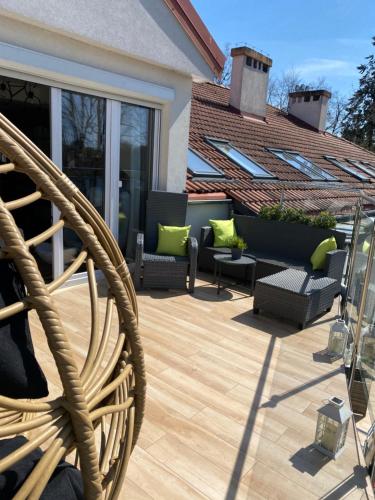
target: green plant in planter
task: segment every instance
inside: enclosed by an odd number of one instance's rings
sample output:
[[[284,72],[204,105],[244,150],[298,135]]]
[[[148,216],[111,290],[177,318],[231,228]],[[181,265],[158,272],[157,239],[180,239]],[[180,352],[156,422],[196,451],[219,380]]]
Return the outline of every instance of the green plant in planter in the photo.
[[[310,220],[310,218],[303,210],[294,208],[283,208],[281,214],[280,219],[278,220],[291,223],[309,224]]]
[[[336,225],[336,220],[334,216],[327,211],[324,211],[315,216],[310,216],[300,209],[285,207],[280,204],[275,204],[273,205],[268,205],[262,206],[259,212],[259,217],[266,220],[276,220],[291,223],[297,223],[328,229],[333,229]]]
[[[247,245],[243,238],[239,237],[240,236],[236,236],[230,239],[229,246],[231,248],[236,248],[242,251],[246,249],[247,249]]]
[[[327,229],[332,229],[336,227],[336,220],[334,216],[327,211],[322,211],[316,216],[311,217],[311,221],[309,225]]]
[[[247,248],[247,245],[245,241],[241,237],[235,236],[230,241],[229,245],[231,248],[231,252],[232,260],[237,260],[241,259],[243,251]]]
[[[269,220],[280,220],[280,218],[282,214],[283,209],[281,205],[280,204],[276,204],[274,205],[266,205],[262,206],[259,212],[259,216],[264,219]]]

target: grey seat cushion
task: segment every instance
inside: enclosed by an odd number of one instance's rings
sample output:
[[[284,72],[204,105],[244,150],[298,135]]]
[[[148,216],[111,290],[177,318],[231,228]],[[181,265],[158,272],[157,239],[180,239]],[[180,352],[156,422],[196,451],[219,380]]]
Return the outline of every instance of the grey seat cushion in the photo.
[[[258,265],[264,264],[278,268],[288,269],[291,268],[309,273],[313,277],[321,277],[325,274],[321,271],[313,271],[310,262],[306,262],[296,259],[285,257],[277,256],[269,252],[251,249],[244,250],[244,256],[252,258],[256,260]],[[231,249],[227,247],[204,247],[204,250],[212,255],[217,254],[226,254],[231,252]],[[276,268],[274,272],[278,272]]]
[[[262,264],[263,263],[269,266],[274,266],[280,268],[287,269],[291,268],[306,272],[310,275],[314,277],[320,277],[324,275],[323,271],[313,271],[312,268],[311,263],[292,258],[282,257],[273,255],[269,253],[257,251],[247,251],[243,254],[256,259],[258,264]]]
[[[306,272],[293,269],[288,269],[278,273],[262,278],[257,281],[257,285],[259,283],[273,287],[286,290],[300,295],[308,295],[324,289],[329,286],[336,283],[336,280],[326,277],[314,279]]]
[[[144,254],[143,258],[144,262],[148,262],[167,263],[169,264],[186,262],[187,264],[189,260],[187,256],[179,256],[163,255],[151,253],[144,253]]]

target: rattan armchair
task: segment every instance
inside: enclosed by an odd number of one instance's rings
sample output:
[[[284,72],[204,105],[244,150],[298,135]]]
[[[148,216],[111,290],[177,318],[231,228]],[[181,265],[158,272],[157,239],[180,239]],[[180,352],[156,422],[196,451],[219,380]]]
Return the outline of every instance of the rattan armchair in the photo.
[[[64,174],[35,145],[4,117],[0,114],[0,150],[10,163],[0,165],[0,176],[13,172],[18,172],[30,178],[35,185],[35,191],[23,198],[5,202],[0,197],[0,258],[13,261],[26,288],[27,294],[24,299],[0,309],[0,320],[5,321],[23,310],[35,309],[43,329],[61,381],[61,392],[58,397],[37,399],[14,399],[0,395],[0,442],[5,438],[18,439],[22,436],[21,446],[0,460],[0,475],[10,469],[18,462],[37,450],[41,457],[19,490],[16,498],[39,498],[45,489],[62,458],[74,463],[82,476],[84,495],[86,499],[118,498],[130,455],[139,434],[144,413],[145,393],[145,372],[142,348],[138,331],[136,298],[128,270],[122,254],[113,236],[95,209]],[[91,315],[87,320],[91,330],[88,350],[82,367],[74,359],[71,343],[57,306],[59,299],[55,294],[85,262],[90,289]],[[31,249],[50,238],[64,227],[72,229],[82,242],[81,251],[61,276],[46,285]],[[25,241],[12,216],[12,211],[42,198],[49,200],[61,212],[61,219],[47,230]],[[100,269],[106,283],[107,297],[104,318],[100,317],[95,269]]]
[[[148,288],[167,288],[188,289],[191,294],[194,290],[197,266],[198,246],[196,238],[189,236],[187,244],[187,256],[159,255],[155,253],[158,241],[158,223],[170,226],[186,226],[186,219],[188,195],[184,193],[177,193],[158,191],[151,191],[148,197],[146,211],[146,223],[145,232],[137,234],[134,274],[134,281],[136,289],[143,287]]]

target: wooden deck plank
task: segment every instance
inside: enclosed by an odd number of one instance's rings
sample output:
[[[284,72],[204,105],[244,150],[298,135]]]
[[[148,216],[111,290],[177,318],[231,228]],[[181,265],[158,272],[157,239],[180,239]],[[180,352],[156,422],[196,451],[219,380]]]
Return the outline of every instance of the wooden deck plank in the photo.
[[[263,315],[252,316],[252,300],[240,290],[227,290],[217,296],[215,287],[202,276],[193,295],[178,291],[143,291],[138,296],[141,335],[145,352],[148,387],[145,418],[140,438],[130,460],[127,477],[121,498],[138,499],[269,499],[316,499],[326,495],[356,499],[365,495],[364,470],[357,463],[354,435],[350,430],[345,451],[336,461],[330,461],[311,448],[315,430],[317,408],[331,395],[347,397],[345,379],[339,362],[328,364],[316,354],[325,349],[330,323],[335,317],[335,309],[302,332],[287,321]],[[88,343],[89,321],[88,287],[83,285],[58,293],[58,306],[78,363],[82,364]],[[38,321],[32,312],[32,333],[38,357],[48,377],[51,393],[58,395],[60,384],[47,343]],[[100,299],[100,313],[105,311],[105,299]]]

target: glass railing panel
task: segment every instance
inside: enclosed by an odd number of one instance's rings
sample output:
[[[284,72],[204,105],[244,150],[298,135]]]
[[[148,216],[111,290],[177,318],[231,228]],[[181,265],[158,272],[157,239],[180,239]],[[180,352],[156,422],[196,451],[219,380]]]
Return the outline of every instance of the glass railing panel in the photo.
[[[349,329],[354,339],[357,328],[359,311],[361,300],[363,296],[364,286],[364,282],[368,260],[369,251],[374,228],[374,221],[364,213],[362,213],[359,220],[358,237],[355,246],[352,250],[353,254],[353,261],[351,273],[351,278],[348,289],[347,298],[347,307],[346,312]]]
[[[356,366],[360,372],[361,380],[364,385],[365,392],[368,399],[368,417],[372,424],[375,419],[375,386],[374,382],[375,376],[375,264],[373,255],[373,259],[368,259],[368,267],[370,275],[370,279],[368,285],[364,291],[363,300],[364,305],[360,333],[360,338],[358,348],[357,362]]]

